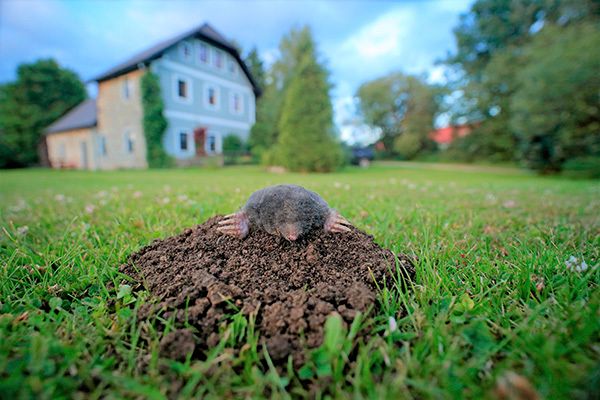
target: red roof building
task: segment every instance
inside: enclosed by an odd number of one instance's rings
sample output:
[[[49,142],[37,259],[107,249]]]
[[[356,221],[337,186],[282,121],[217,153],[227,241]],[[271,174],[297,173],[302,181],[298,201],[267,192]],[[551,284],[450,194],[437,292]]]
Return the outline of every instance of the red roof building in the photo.
[[[456,126],[449,126],[441,128],[435,130],[430,133],[430,137],[433,141],[437,143],[440,148],[447,148],[453,140],[457,138],[461,138],[468,135],[472,131],[472,126],[468,125],[458,125]]]

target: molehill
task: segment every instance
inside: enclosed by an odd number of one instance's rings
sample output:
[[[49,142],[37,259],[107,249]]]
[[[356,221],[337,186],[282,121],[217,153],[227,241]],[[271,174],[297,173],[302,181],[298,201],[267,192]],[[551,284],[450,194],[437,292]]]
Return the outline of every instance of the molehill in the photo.
[[[316,231],[294,242],[260,231],[253,231],[243,240],[223,235],[217,231],[218,222],[224,217],[217,216],[194,228],[186,229],[182,234],[153,242],[130,256],[126,264],[121,266],[121,271],[143,284],[156,300],[141,307],[139,317],[146,320],[161,312],[165,318],[174,317],[176,323],[182,326],[186,321],[195,328],[194,332],[179,330],[163,337],[161,344],[161,356],[182,359],[188,352],[193,352],[193,357],[202,358],[205,349],[215,346],[220,339],[219,328],[234,307],[247,314],[255,313],[257,329],[274,362],[284,362],[290,354],[297,365],[305,358],[305,350],[317,347],[322,343],[324,322],[331,313],[338,312],[346,323],[351,323],[357,312],[365,312],[372,308],[377,309],[377,286],[385,282],[389,285],[401,279],[412,279],[415,269],[407,256],[394,254],[376,244],[371,236],[353,227],[349,233],[329,233]]]

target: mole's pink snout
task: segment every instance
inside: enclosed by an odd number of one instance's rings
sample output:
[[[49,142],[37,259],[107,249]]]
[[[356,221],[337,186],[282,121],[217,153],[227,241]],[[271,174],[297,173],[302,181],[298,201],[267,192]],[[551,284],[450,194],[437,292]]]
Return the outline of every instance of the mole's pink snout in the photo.
[[[298,239],[299,235],[299,231],[298,228],[293,225],[285,224],[287,225],[284,225],[280,231],[280,232],[284,238],[290,241],[294,241]]]

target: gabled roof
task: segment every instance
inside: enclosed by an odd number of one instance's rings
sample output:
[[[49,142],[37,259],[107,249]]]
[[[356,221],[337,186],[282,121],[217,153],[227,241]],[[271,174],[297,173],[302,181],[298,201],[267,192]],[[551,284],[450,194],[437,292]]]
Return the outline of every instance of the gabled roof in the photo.
[[[97,125],[96,107],[96,103],[95,99],[88,99],[79,104],[62,117],[49,126],[45,131],[46,134],[51,134],[77,129],[93,127]]]
[[[204,24],[191,30],[159,43],[134,56],[90,80],[99,82],[113,78],[123,74],[137,69],[142,65],[144,65],[162,56],[167,50],[180,41],[194,37],[198,38],[224,50],[230,54],[236,59],[251,83],[256,95],[260,95],[260,90],[250,72],[244,62],[242,61],[237,49],[209,24],[205,23]]]

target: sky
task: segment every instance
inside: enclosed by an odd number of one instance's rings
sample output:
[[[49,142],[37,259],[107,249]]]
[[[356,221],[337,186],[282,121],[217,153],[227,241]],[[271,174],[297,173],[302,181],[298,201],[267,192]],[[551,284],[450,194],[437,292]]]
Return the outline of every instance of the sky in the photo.
[[[430,81],[443,82],[444,67],[435,64],[455,49],[452,30],[458,23],[460,14],[468,11],[473,0],[325,1],[310,0],[304,1],[281,0],[245,1],[139,0],[135,1],[101,0],[0,0],[0,83],[16,79],[16,67],[22,62],[32,62],[40,58],[53,57],[64,67],[74,70],[83,80],[88,80],[151,45],[207,22],[227,38],[235,40],[246,51],[255,46],[268,66],[277,58],[279,40],[294,27],[310,26],[318,46],[320,60],[329,68],[336,125],[340,128],[343,139],[351,141],[367,140],[374,132],[347,123],[355,114],[355,93],[361,84],[395,71],[427,75]]]

